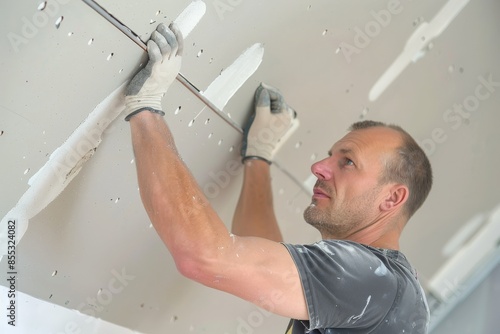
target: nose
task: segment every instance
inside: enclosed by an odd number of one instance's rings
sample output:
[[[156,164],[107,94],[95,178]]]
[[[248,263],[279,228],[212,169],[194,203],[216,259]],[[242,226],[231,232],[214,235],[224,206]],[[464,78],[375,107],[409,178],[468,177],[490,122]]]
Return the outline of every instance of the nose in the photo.
[[[318,179],[323,180],[327,180],[331,179],[332,175],[332,171],[328,164],[328,158],[326,158],[315,163],[311,166],[311,170],[312,172]]]

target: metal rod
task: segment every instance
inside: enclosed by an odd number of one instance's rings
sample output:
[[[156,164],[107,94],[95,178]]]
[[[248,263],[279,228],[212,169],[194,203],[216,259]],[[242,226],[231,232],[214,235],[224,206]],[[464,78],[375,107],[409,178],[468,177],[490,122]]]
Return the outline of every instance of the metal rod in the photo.
[[[97,3],[92,0],[81,0],[93,9],[105,19],[122,32],[146,52],[147,50],[147,45],[141,40],[139,36]],[[240,133],[244,133],[241,127],[218,108],[202,94],[198,88],[197,88],[180,73],[178,73],[176,80],[180,82],[184,86],[202,102],[232,127]],[[305,188],[304,184],[295,178],[296,177],[282,167],[275,161],[273,164],[286,175],[304,191],[309,194],[311,192]]]
[[[93,9],[104,18],[114,26],[122,32],[139,46],[145,51],[147,50],[146,44],[141,40],[139,36],[132,31],[125,25],[111,14],[105,10],[105,9],[95,2],[91,0],[83,0],[84,4],[85,3]]]
[[[105,19],[122,32],[146,52],[147,50],[147,46],[140,38],[140,37],[120,21],[93,0],[81,0],[93,9]],[[210,101],[190,82],[180,73],[175,78],[208,107],[213,111],[232,127],[241,133],[243,133],[242,128],[218,108]]]

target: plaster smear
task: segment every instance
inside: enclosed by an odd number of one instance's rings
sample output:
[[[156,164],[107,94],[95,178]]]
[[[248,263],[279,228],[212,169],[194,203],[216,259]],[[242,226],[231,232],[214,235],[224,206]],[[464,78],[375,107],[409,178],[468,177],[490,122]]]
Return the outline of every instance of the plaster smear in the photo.
[[[124,110],[124,95],[128,81],[119,87],[97,106],[63,144],[52,153],[47,162],[27,183],[31,186],[21,197],[17,203],[0,222],[0,262],[7,251],[9,226],[9,221],[16,221],[16,245],[24,235],[29,225],[29,220],[39,213],[59,195],[80,171],[84,164],[92,157],[102,140],[102,134],[107,128]],[[184,37],[188,36],[204,15],[206,7],[203,1],[195,0],[181,13],[175,21]]]
[[[199,22],[204,15],[206,11],[206,6],[204,2],[200,0],[195,0],[189,4],[178,16],[174,21],[178,27],[181,32],[183,37],[187,37],[194,28]]]
[[[264,48],[262,44],[256,43],[243,52],[237,59],[216,78],[202,94],[218,108],[222,110],[231,98],[241,87],[258,68],[262,61],[264,53]]]
[[[433,18],[430,22],[422,22],[413,33],[407,41],[403,50],[389,67],[377,81],[369,92],[369,101],[375,101],[406,68],[411,62],[415,63],[418,59],[422,58],[425,53],[426,48],[432,40],[438,37],[460,13],[469,2],[471,0],[449,0]]]

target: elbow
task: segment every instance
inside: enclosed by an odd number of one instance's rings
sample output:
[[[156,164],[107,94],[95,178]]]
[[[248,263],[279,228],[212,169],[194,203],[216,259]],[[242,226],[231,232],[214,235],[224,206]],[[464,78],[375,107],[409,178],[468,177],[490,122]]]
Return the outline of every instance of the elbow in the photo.
[[[216,275],[217,270],[216,261],[205,258],[200,255],[194,256],[188,255],[183,256],[174,257],[177,269],[181,275],[189,279],[197,282],[204,285],[210,286],[210,283]]]
[[[188,257],[182,257],[180,258],[176,258],[175,261],[176,267],[180,274],[189,279],[197,281],[196,277],[199,277],[202,271],[198,262],[198,261]]]

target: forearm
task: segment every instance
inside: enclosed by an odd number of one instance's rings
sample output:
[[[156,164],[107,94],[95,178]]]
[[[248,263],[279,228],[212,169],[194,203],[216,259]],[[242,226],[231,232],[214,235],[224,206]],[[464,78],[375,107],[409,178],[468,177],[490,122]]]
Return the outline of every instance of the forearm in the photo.
[[[270,171],[270,167],[266,162],[258,160],[246,160],[244,170],[244,177],[242,189],[233,219],[232,232],[237,235],[244,236],[256,236],[265,238],[276,241],[282,241],[281,233],[274,213]]]
[[[229,233],[214,211],[201,191],[195,180],[178,155],[173,138],[169,129],[162,117],[156,114],[145,111],[133,117],[130,121],[134,153],[136,160],[138,179],[141,197],[145,208],[157,232],[172,254],[178,265],[180,260],[201,256],[200,250],[210,252],[219,241],[223,243],[225,238],[229,238]]]

